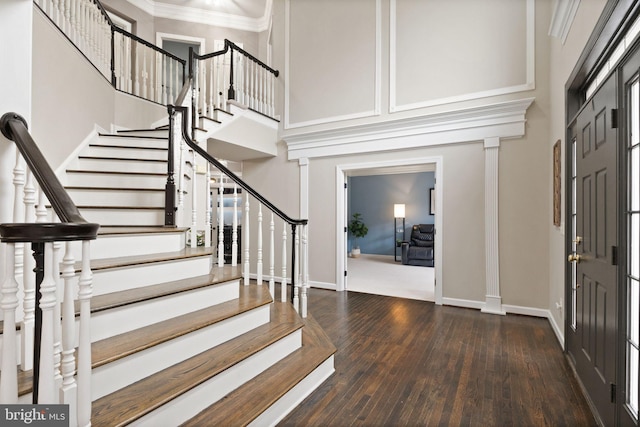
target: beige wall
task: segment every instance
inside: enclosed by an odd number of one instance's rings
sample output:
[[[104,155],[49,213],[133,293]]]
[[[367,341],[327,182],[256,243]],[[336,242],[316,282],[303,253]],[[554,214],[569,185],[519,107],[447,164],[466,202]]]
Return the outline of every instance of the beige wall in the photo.
[[[504,70],[490,75],[459,61],[470,56],[477,58],[477,49],[489,49],[495,33],[478,32],[457,23],[457,16],[468,16],[464,3],[414,2],[399,0],[395,3],[402,16],[397,16],[396,54],[399,58],[395,82],[390,72],[393,58],[390,37],[393,1],[381,0],[377,24],[372,2],[351,1],[334,9],[353,18],[348,25],[331,12],[334,2],[324,3],[325,10],[313,2],[296,1],[289,4],[291,25],[286,28],[287,3],[282,0],[274,3],[274,58],[277,68],[289,70],[290,94],[288,101],[291,128],[283,124],[282,137],[332,129],[339,131],[353,125],[363,125],[409,117],[429,116],[434,113],[522,98],[536,97],[527,114],[526,135],[521,139],[502,141],[499,155],[500,285],[504,304],[536,308],[543,311],[549,309],[549,229],[552,223],[549,184],[551,170],[549,124],[550,113],[548,60],[549,56],[548,31],[552,2],[538,1],[535,5],[535,89],[482,97],[469,96],[459,102],[440,104],[394,113],[390,107],[392,90],[402,95],[402,102],[421,103],[432,101],[428,86],[409,69],[438,65],[440,76],[447,76],[447,52],[433,52],[440,60],[430,61],[434,56],[424,49],[436,49],[421,38],[427,37],[420,18],[430,7],[456,9],[441,15],[440,26],[452,25],[458,32],[455,40],[451,40],[449,54],[455,56],[455,72],[466,65],[469,82],[459,86],[455,77],[439,86],[438,98],[444,98],[527,83],[527,55],[523,48],[526,32],[525,1],[506,9],[501,1],[488,2],[486,8],[495,8],[502,26],[497,26],[499,38],[513,36],[508,45],[501,46],[511,54],[489,57]],[[485,262],[484,173],[485,161],[482,141],[470,141],[448,146],[437,146],[375,153],[377,143],[370,141],[371,153],[360,155],[310,158],[309,186],[311,281],[323,284],[336,283],[336,172],[336,165],[439,156],[443,158],[443,297],[482,303],[486,295]],[[260,165],[264,188],[272,188],[267,182],[283,170],[296,182],[297,163],[275,159],[245,165],[245,174],[250,177],[254,168]],[[347,116],[369,108],[376,91],[381,99],[379,114],[338,121],[335,115]],[[324,80],[326,75],[341,75],[340,87],[349,88],[344,97],[337,93],[331,83]],[[323,38],[311,29],[323,22],[332,22],[331,34]],[[372,51],[371,28],[377,28],[380,52]],[[323,67],[309,67],[308,62],[318,51]],[[365,11],[354,19],[350,7],[363,6]],[[348,45],[349,55],[342,55],[337,39]],[[483,35],[490,38],[474,43],[460,43]],[[287,58],[284,53],[287,32],[291,49]],[[423,49],[416,58],[407,58],[408,52]],[[377,87],[372,83],[371,74],[379,71]],[[354,57],[358,51],[361,60],[348,63],[345,58]],[[298,53],[302,46],[307,46],[307,53]],[[298,194],[289,196],[298,202]],[[376,72],[376,61],[382,62]],[[307,96],[315,101],[307,104]]]
[[[115,91],[111,85],[61,33],[39,10],[35,8],[33,31],[32,121],[31,128],[33,136],[54,170],[62,164],[94,129],[96,125],[107,131],[114,125],[124,128],[145,128],[168,115],[165,107],[148,102],[136,97]]]
[[[115,13],[123,16],[134,23],[134,34],[151,43],[156,44],[156,33],[162,33],[201,38],[205,40],[205,53],[214,52],[214,40],[222,40],[226,38],[236,43],[243,44],[245,50],[259,57],[264,49],[261,47],[259,33],[214,26],[164,18],[155,18],[147,13],[124,0],[101,0],[105,7]]]

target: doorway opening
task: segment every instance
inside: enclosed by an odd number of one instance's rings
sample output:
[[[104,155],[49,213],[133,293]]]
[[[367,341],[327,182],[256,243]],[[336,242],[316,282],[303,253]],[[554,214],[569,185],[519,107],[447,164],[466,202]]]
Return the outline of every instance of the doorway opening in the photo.
[[[336,291],[349,290],[433,301],[437,304],[442,303],[442,196],[443,181],[441,156],[428,158],[399,160],[343,165],[337,166],[337,219],[338,229],[336,255],[337,253]],[[358,259],[349,257],[351,250],[347,228],[354,212],[350,206],[352,202],[348,182],[354,178],[413,174],[430,173],[433,181],[424,183],[422,198],[426,201],[424,215],[413,211],[414,207],[406,209],[408,223],[405,219],[405,240],[410,238],[413,222],[433,223],[435,231],[433,249],[433,267],[403,265],[401,261],[395,262],[402,257],[396,250],[402,250],[401,246],[396,248],[396,241],[394,219],[394,196],[387,196],[386,208],[381,206],[372,233],[376,235],[373,244],[378,248],[369,250],[370,254],[361,255]],[[376,280],[380,285],[368,283],[369,278]],[[389,224],[383,224],[385,213]],[[435,199],[431,203],[431,188]],[[394,192],[386,189],[387,195]],[[434,215],[429,214],[433,207]],[[378,230],[385,226],[385,231]]]
[[[177,57],[186,61],[188,68],[189,58],[189,48],[193,48],[196,53],[201,54],[206,53],[205,46],[205,39],[201,38],[174,34],[162,33],[156,33],[156,45],[161,47],[164,50],[176,56]],[[180,81],[183,81],[183,76],[179,75]],[[178,70],[180,74],[182,73],[182,70]]]

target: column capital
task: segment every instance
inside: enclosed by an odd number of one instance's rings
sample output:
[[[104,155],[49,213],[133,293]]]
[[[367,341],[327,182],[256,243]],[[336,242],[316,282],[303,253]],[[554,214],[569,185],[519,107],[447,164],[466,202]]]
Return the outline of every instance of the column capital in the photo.
[[[489,137],[484,139],[484,147],[485,149],[492,148],[499,148],[500,146],[500,138],[498,137]]]
[[[298,159],[299,165],[300,166],[308,166],[309,164],[309,159],[305,157]]]

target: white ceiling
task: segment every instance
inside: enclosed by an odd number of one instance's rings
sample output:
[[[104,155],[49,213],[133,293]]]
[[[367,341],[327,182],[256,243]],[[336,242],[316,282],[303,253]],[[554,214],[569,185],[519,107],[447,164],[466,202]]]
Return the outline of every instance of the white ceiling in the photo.
[[[156,17],[175,19],[249,31],[263,31],[268,30],[272,6],[272,0],[126,0],[131,4]]]

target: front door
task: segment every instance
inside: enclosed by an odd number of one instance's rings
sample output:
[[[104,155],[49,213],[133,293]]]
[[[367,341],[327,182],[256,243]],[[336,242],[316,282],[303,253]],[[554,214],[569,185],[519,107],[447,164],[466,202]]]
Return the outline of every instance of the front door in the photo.
[[[615,399],[617,316],[617,241],[618,237],[617,186],[617,132],[615,128],[616,82],[614,73],[600,88],[590,101],[585,104],[572,126],[573,139],[569,153],[573,158],[572,225],[573,251],[569,256],[572,273],[571,299],[572,303],[571,321],[567,333],[567,350],[579,377],[605,425],[615,425]]]

